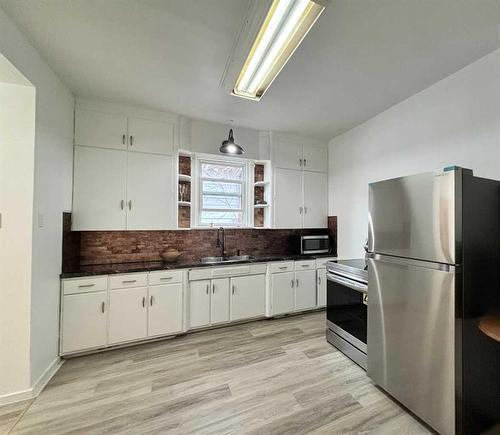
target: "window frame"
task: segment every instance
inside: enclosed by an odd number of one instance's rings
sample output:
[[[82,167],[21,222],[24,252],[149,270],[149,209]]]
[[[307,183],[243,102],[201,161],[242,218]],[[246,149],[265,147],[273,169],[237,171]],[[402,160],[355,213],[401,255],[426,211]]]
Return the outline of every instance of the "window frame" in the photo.
[[[222,226],[225,228],[247,228],[251,227],[250,219],[252,206],[250,203],[252,200],[250,193],[250,185],[253,185],[251,177],[251,162],[246,159],[217,157],[212,156],[198,155],[196,158],[196,178],[192,184],[196,186],[195,217],[195,228],[204,229],[216,228]],[[241,208],[233,210],[203,208],[203,181],[212,181],[233,183],[241,185],[241,195],[226,195],[228,196],[241,197]],[[242,213],[242,225],[237,225],[201,224],[201,213],[204,211],[233,211]],[[221,179],[217,178],[202,177],[202,173],[201,168],[203,164],[212,164],[226,166],[241,167],[243,170],[243,176],[242,180]]]

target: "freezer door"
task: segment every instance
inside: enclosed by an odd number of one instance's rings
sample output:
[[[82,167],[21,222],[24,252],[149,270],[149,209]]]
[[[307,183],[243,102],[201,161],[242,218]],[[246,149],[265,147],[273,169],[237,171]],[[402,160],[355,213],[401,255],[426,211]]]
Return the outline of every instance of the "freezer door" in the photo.
[[[455,434],[454,356],[454,336],[455,270],[454,266],[440,265],[380,256],[368,259],[369,280],[368,329],[367,345],[368,367],[367,373],[373,381],[441,434]]]
[[[369,185],[369,235],[368,248],[370,252],[451,264],[455,264],[455,178],[458,171],[428,173],[373,183]]]

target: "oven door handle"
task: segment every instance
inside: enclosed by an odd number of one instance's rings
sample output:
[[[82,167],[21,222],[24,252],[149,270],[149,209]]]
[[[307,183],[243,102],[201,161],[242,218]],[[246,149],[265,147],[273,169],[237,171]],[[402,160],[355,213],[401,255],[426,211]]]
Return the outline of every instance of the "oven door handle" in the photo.
[[[338,284],[345,286],[353,290],[357,291],[361,293],[367,293],[368,287],[366,284],[358,283],[354,281],[342,278],[333,274],[329,273],[327,273],[327,279]]]

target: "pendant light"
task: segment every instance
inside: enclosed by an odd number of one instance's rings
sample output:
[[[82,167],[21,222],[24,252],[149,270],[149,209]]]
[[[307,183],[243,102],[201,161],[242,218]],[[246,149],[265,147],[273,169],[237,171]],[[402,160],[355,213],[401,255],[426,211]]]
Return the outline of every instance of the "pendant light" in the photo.
[[[230,129],[228,139],[223,141],[221,146],[219,149],[220,153],[227,154],[236,155],[240,155],[244,153],[244,149],[239,145],[234,142],[233,131],[234,130]]]

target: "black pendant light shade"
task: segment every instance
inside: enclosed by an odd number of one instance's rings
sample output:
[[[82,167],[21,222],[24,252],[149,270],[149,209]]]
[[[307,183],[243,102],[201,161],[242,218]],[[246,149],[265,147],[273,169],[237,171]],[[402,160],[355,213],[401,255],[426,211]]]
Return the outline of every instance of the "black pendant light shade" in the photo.
[[[239,155],[243,154],[244,153],[244,149],[239,145],[234,142],[233,131],[234,130],[230,129],[228,139],[223,141],[222,145],[219,149],[220,153],[226,154]]]

